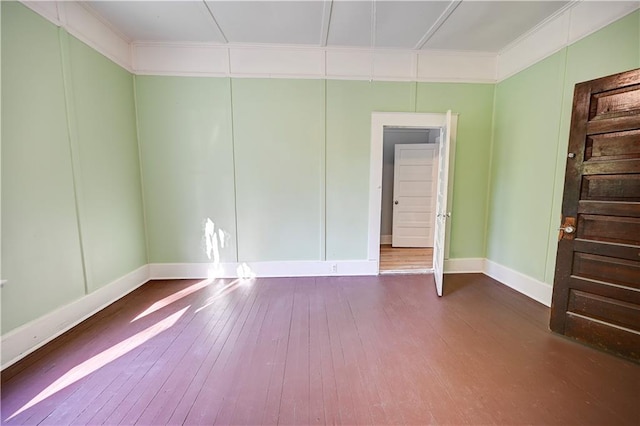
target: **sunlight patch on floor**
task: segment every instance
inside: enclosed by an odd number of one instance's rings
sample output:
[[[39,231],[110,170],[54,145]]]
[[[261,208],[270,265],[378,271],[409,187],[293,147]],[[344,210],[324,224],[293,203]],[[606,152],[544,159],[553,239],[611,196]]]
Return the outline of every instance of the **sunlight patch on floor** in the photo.
[[[186,288],[164,298],[158,301],[153,304],[148,308],[137,316],[131,321],[132,323],[137,320],[144,317],[165,307],[187,296],[208,286],[213,283],[213,280],[207,279],[192,285]]]
[[[173,314],[142,331],[111,347],[83,362],[70,370],[46,388],[4,421],[8,421],[51,396],[98,370],[104,366],[133,350],[174,325],[190,306],[188,306]]]

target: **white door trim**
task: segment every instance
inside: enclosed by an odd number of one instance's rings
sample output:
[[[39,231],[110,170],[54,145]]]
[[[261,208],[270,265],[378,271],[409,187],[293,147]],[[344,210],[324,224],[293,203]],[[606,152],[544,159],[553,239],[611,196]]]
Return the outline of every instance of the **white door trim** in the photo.
[[[379,265],[382,186],[383,144],[384,127],[433,128],[443,128],[446,124],[446,113],[411,113],[389,112],[373,112],[371,117],[370,176],[368,238],[368,261],[374,261]],[[452,165],[454,160],[457,120],[457,114],[453,113],[452,117],[451,142],[451,154],[450,161]],[[449,169],[449,191],[453,183],[453,167]]]

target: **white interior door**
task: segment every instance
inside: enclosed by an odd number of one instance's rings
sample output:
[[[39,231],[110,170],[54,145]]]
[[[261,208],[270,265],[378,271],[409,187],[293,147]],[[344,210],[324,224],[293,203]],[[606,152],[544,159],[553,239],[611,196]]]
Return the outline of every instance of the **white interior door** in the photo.
[[[445,250],[446,230],[446,223],[451,214],[447,209],[447,199],[449,168],[449,161],[451,140],[452,118],[450,109],[446,115],[446,123],[441,132],[441,136],[439,141],[438,164],[438,175],[436,197],[436,211],[433,259],[434,277],[438,296],[442,296],[443,292],[443,277]]]
[[[435,155],[437,144],[421,144],[395,144],[393,199],[394,201],[392,219],[392,247],[432,247],[434,238],[435,183],[436,179]]]

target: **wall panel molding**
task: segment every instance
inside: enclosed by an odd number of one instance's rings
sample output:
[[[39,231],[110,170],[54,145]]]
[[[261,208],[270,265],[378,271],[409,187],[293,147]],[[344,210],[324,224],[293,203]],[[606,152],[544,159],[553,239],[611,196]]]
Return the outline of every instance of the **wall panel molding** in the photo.
[[[510,77],[566,47],[620,19],[640,8],[640,1],[616,1],[608,2],[580,1],[569,5],[500,51],[497,56],[497,81],[499,82]]]

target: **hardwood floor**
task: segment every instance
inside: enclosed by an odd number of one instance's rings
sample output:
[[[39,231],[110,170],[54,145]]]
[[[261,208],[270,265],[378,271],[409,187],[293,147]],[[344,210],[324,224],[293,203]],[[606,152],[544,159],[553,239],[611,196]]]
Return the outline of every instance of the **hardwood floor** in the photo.
[[[380,273],[392,271],[422,271],[432,268],[433,256],[433,248],[403,248],[393,247],[389,244],[380,245]]]
[[[243,282],[222,280],[210,283],[196,280],[150,282],[2,373],[2,422],[8,424],[252,424],[563,424],[637,425],[640,417],[640,365],[586,347],[548,332],[549,309],[482,275],[446,275],[444,298],[436,297],[432,275],[388,275],[373,277],[275,278]]]

